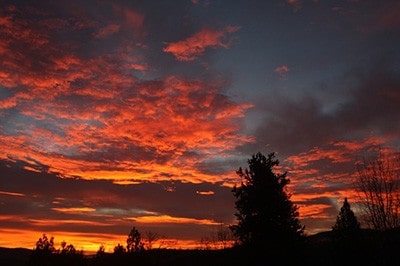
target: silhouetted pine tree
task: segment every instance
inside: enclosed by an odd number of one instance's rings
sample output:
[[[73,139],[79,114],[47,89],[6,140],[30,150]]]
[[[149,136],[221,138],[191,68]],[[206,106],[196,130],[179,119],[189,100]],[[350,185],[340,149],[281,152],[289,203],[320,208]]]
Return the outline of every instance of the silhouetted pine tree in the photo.
[[[343,233],[341,234],[352,233],[359,231],[360,227],[360,223],[358,222],[357,218],[354,213],[351,209],[350,205],[346,197],[343,204],[337,217],[335,225],[332,228],[333,231]]]
[[[291,244],[301,239],[304,235],[304,228],[300,223],[298,217],[298,208],[290,199],[290,195],[286,191],[285,186],[289,184],[290,180],[286,177],[287,173],[280,174],[274,173],[274,167],[279,166],[279,161],[275,159],[275,153],[270,153],[267,158],[262,153],[257,153],[248,160],[248,164],[249,168],[244,170],[240,167],[237,173],[243,180],[240,187],[235,186],[232,191],[236,197],[235,206],[237,210],[235,214],[238,224],[231,226],[231,230],[238,239],[240,245],[261,247],[266,246],[281,246]]]
[[[360,224],[357,219],[348,202],[347,198],[345,198],[343,204],[337,217],[336,222],[332,228],[333,235],[332,233],[334,248],[334,254],[333,261],[338,265],[342,265],[344,259],[347,261],[348,265],[366,265],[360,262],[359,258],[365,256],[365,250],[359,247],[365,244],[362,241],[361,235]],[[375,265],[374,263],[370,265]]]

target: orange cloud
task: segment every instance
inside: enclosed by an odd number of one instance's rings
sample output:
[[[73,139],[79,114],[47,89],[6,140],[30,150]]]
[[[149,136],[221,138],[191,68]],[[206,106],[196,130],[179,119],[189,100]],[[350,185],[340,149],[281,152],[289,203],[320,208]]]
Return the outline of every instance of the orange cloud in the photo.
[[[292,168],[297,169],[296,171],[300,171],[308,166],[313,163],[318,161],[327,160],[335,164],[346,163],[351,162],[355,163],[356,161],[355,157],[359,151],[372,148],[382,144],[390,140],[393,136],[385,136],[379,137],[371,136],[363,140],[343,141],[338,141],[332,142],[328,144],[323,147],[315,147],[308,151],[296,155],[290,156],[286,160],[295,167]],[[315,175],[317,173],[313,172],[311,173]],[[310,171],[311,169],[306,170]]]
[[[196,59],[203,54],[207,48],[211,48],[220,47],[227,48],[232,44],[232,39],[229,39],[227,35],[235,32],[240,29],[240,27],[228,26],[221,30],[214,30],[209,28],[205,28],[184,40],[173,43],[169,43],[163,50],[165,52],[172,53],[178,61],[192,61]]]
[[[50,167],[49,171],[66,176],[78,176],[88,179],[114,179],[116,183],[131,183],[140,180],[161,180],[171,178],[160,175],[163,173],[192,182],[200,182],[206,180],[217,181],[221,177],[205,174],[195,169],[195,164],[205,156],[222,153],[244,143],[252,142],[254,138],[238,134],[240,127],[237,118],[244,117],[245,113],[253,105],[235,103],[220,92],[223,82],[217,80],[208,82],[197,80],[187,80],[179,77],[171,76],[159,81],[139,82],[131,76],[114,70],[116,66],[103,57],[86,61],[71,55],[65,55],[59,58],[50,57],[57,70],[51,69],[43,76],[37,75],[12,77],[13,83],[23,85],[25,89],[6,99],[9,103],[3,107],[16,108],[22,116],[31,118],[31,123],[18,131],[19,135],[0,136],[0,142],[5,147],[0,153],[0,158],[6,159],[10,156],[21,159],[30,158]],[[141,160],[132,158],[128,151],[130,149],[138,151]],[[194,152],[200,156],[195,160],[182,154]],[[52,124],[51,128],[37,126],[43,122]],[[156,157],[163,158],[161,162],[154,161]],[[41,171],[38,167],[30,170]],[[22,71],[16,66],[16,72]],[[115,159],[117,153],[119,158]]]
[[[213,195],[216,194],[212,191],[196,191],[196,194],[203,195]]]
[[[167,215],[159,215],[155,216],[145,216],[130,218],[131,219],[138,223],[152,224],[154,223],[158,224],[162,223],[163,224],[167,223],[180,224],[191,224],[212,225],[216,225],[221,224],[214,221],[207,219],[199,219],[180,217],[174,217]]]
[[[72,214],[81,213],[88,213],[96,211],[96,209],[87,207],[73,207],[69,208],[51,208],[51,209],[59,212]]]
[[[325,219],[331,217],[326,213],[326,209],[331,207],[330,205],[320,204],[316,204],[310,205],[312,204],[308,205],[299,205],[299,210],[301,214],[300,219],[309,218],[317,219],[320,218]]]

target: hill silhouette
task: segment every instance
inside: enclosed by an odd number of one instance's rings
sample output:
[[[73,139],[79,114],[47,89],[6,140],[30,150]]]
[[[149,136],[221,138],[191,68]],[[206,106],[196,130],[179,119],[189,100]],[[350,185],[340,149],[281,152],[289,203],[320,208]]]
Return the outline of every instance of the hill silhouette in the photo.
[[[32,250],[23,248],[8,248],[0,247],[0,259],[1,265],[13,265],[17,266],[28,265],[30,257]]]

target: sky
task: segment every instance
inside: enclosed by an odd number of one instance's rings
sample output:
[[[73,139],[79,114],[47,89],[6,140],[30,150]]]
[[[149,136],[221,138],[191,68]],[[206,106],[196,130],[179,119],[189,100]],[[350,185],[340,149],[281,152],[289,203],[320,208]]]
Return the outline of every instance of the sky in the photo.
[[[102,243],[110,252],[117,243],[124,244],[133,225],[142,233],[150,231],[163,236],[163,247],[192,248],[221,225],[227,226],[236,222],[232,187],[242,182],[235,170],[247,167],[247,161],[253,154],[274,152],[280,163],[277,172],[286,172],[291,182],[288,186],[292,201],[299,207],[299,218],[308,235],[331,229],[345,197],[352,203],[358,202],[353,183],[359,161],[374,155],[379,148],[388,153],[398,153],[400,145],[400,1],[349,0],[333,1],[314,0],[228,1],[219,0],[125,1],[88,0],[84,1],[17,1],[0,0],[0,246],[32,248],[43,233],[55,237],[56,245],[64,240],[85,251],[96,251]]]

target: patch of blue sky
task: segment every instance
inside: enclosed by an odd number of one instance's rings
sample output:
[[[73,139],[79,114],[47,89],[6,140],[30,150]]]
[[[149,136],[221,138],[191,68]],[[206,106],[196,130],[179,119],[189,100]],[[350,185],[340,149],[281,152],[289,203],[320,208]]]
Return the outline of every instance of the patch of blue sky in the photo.
[[[12,91],[0,85],[0,100],[8,98],[12,96],[13,96],[13,95]]]

